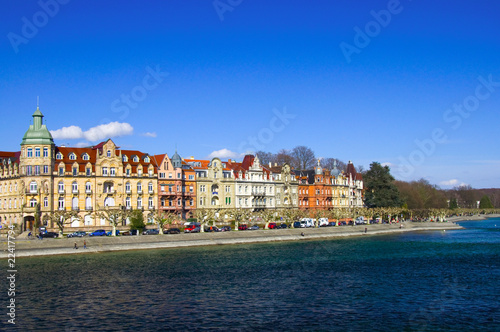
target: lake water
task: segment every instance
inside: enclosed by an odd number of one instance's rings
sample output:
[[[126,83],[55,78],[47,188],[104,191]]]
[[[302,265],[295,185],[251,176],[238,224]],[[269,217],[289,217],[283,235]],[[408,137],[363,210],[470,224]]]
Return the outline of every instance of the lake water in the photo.
[[[500,331],[500,219],[490,219],[485,221],[460,222],[467,230],[420,232],[345,239],[170,249],[17,259],[18,274],[16,298],[16,328],[23,331],[36,330],[69,331],[122,330],[153,330],[319,331]]]

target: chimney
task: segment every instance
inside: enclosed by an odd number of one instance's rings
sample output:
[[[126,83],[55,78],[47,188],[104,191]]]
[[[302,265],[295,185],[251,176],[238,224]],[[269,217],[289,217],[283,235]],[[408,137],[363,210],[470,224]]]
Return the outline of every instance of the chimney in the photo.
[[[194,160],[194,156],[190,156],[190,159],[193,160]]]

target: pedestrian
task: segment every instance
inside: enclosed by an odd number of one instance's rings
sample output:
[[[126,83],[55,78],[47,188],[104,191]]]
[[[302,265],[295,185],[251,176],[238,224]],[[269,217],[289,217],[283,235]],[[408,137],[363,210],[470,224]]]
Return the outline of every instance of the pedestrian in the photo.
[[[303,233],[302,231],[301,236],[305,236],[304,231]]]
[[[86,242],[86,240],[84,240],[84,247],[82,248],[87,249]]]
[[[365,233],[367,233],[367,227],[365,227]]]
[[[77,243],[75,241],[74,245],[74,249],[78,249]]]

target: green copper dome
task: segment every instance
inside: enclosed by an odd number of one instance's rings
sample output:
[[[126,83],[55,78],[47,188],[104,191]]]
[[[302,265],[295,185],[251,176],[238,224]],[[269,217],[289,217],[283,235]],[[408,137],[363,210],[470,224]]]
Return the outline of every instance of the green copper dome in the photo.
[[[32,116],[33,116],[33,124],[29,128],[23,137],[21,145],[41,144],[46,145],[53,145],[54,143],[52,136],[48,130],[45,125],[42,125],[43,115],[37,106],[37,109]]]

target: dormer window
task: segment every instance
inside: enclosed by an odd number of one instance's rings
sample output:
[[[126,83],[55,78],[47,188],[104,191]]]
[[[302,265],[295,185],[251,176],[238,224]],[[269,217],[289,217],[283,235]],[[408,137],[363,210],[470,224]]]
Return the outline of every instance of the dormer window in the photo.
[[[69,159],[72,160],[76,160],[76,155],[73,153],[72,152],[69,156]]]
[[[133,161],[134,162],[139,162],[139,158],[136,156],[134,156]]]
[[[125,155],[122,156],[122,161],[124,162],[128,162],[128,157]]]
[[[149,163],[150,161],[150,159],[147,155],[144,159],[144,162]]]
[[[58,152],[56,155],[56,159],[60,160],[63,159],[63,156],[61,152]]]
[[[83,160],[88,161],[89,159],[89,155],[85,153],[82,157]]]
[[[107,157],[111,157],[111,150],[107,150]]]

